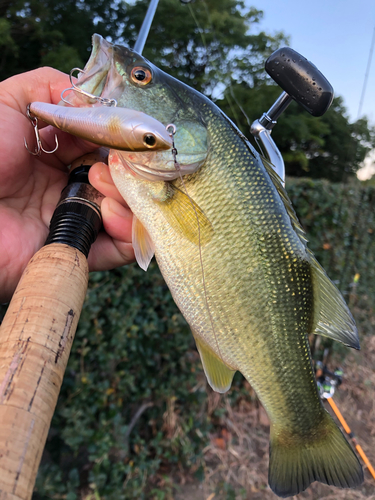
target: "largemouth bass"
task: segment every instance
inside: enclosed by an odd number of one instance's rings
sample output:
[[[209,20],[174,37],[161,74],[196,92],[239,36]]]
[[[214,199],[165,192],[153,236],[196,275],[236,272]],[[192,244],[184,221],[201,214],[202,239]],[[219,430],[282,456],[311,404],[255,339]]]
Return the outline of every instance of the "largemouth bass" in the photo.
[[[137,163],[146,164],[150,177],[144,176],[144,169],[135,167],[137,154],[130,156],[117,151],[111,151],[109,162],[114,183],[134,213],[133,244],[144,268],[153,253],[177,305],[191,327],[208,381],[214,390],[223,393],[229,390],[235,370],[239,370],[254,388],[271,421],[270,438],[269,485],[281,497],[296,495],[315,480],[340,487],[355,487],[363,481],[362,468],[354,452],[321,402],[316,385],[307,336],[312,333],[318,333],[359,349],[358,336],[354,321],[341,295],[307,247],[306,239],[286,193],[273,169],[252,147],[248,141],[225,115],[207,98],[161,71],[141,56],[122,46],[112,45],[95,34],[93,53],[78,84],[87,91],[105,98],[115,98],[120,106],[144,112],[165,124],[172,123],[176,126],[175,142],[178,163],[195,166],[187,176],[164,177],[166,171],[174,172],[180,169],[170,152],[160,152]]]

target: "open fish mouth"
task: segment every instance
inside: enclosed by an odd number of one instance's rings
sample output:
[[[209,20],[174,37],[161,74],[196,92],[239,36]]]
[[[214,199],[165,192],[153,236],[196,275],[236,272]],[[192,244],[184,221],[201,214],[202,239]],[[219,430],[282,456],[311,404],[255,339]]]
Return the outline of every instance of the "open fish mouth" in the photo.
[[[64,94],[64,102],[79,107],[99,104],[100,100],[95,98],[108,98],[108,88],[109,74],[112,73],[111,68],[113,64],[113,45],[98,34],[94,34],[92,38],[92,52],[83,70],[79,71],[77,80],[75,86],[83,92],[81,93],[73,89]]]

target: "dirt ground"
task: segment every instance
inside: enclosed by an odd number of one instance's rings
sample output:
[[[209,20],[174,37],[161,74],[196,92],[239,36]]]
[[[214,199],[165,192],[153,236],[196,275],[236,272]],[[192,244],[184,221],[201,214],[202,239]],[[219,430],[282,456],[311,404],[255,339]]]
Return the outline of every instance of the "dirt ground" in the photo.
[[[250,402],[243,401],[235,408],[231,408],[227,399],[212,392],[210,396],[209,406],[222,405],[226,410],[221,429],[218,434],[211,436],[211,443],[204,451],[206,465],[204,482],[199,482],[188,477],[185,483],[179,485],[173,500],[274,500],[278,498],[267,485],[268,463],[268,444],[269,422],[265,412],[261,406]],[[343,383],[333,398],[369,459],[374,468],[375,465],[375,336],[367,335],[361,342],[361,351],[350,351],[343,362],[340,358],[332,359],[329,368],[335,368],[338,364],[344,369]],[[375,500],[375,481],[364,465],[365,481],[362,486],[354,490],[344,490],[315,483],[304,492],[292,498],[300,500]],[[326,402],[327,409],[331,409]]]

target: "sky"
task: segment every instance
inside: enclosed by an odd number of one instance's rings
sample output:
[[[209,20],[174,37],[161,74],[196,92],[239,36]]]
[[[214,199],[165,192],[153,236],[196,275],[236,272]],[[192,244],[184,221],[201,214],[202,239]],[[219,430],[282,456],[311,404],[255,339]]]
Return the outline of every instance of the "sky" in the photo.
[[[260,29],[270,34],[281,31],[290,36],[290,42],[289,46],[313,62],[332,84],[336,95],[342,96],[351,121],[355,121],[358,117],[358,112],[375,25],[375,0],[316,0],[312,1],[298,0],[244,0],[247,6],[253,6],[264,12],[264,17],[256,31]],[[374,50],[361,116],[366,115],[375,126],[375,50]]]

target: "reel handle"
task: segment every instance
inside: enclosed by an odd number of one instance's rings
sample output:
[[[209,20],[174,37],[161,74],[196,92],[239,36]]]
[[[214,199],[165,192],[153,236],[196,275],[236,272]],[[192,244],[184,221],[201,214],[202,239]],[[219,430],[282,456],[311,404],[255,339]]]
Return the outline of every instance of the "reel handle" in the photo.
[[[332,86],[322,73],[309,61],[303,56],[294,50],[288,47],[284,47],[277,50],[268,58],[265,64],[265,68],[267,72],[276,83],[292,98],[302,106],[312,115],[317,117],[323,115],[328,109],[332,102],[334,96],[334,92]]]

